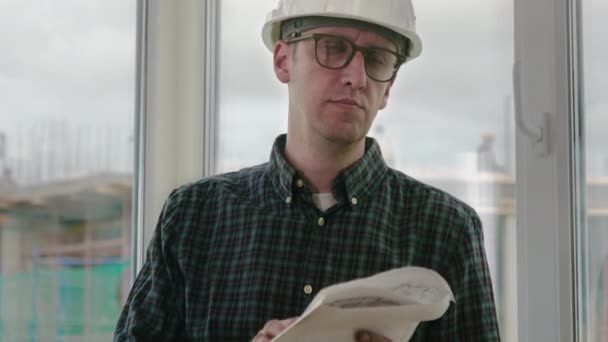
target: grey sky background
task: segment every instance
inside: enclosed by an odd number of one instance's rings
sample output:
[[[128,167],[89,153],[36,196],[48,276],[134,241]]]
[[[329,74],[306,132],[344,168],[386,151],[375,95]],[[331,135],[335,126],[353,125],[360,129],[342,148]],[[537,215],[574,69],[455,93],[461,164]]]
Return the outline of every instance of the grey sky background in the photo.
[[[497,152],[503,163],[507,158],[512,132],[505,120],[504,102],[511,96],[511,69],[513,58],[513,27],[512,0],[483,1],[414,0],[418,21],[418,30],[424,42],[423,56],[404,66],[400,72],[387,109],[379,113],[377,123],[385,128],[397,156],[398,166],[410,168],[451,168],[468,163],[485,130],[497,133]],[[0,58],[0,130],[12,134],[19,128],[48,120],[65,120],[72,124],[77,124],[132,128],[134,101],[135,5],[134,0],[0,0],[0,43],[3,49]],[[286,88],[273,77],[271,55],[261,43],[260,30],[267,12],[276,6],[277,0],[221,0],[220,103],[222,129],[220,151],[227,167],[238,162],[248,164],[267,160],[274,135],[286,131]],[[586,117],[591,170],[608,168],[608,140],[602,136],[608,129],[608,99],[603,95],[608,87],[608,46],[603,43],[607,31],[608,3],[601,0],[583,0],[586,98]],[[14,152],[15,141],[9,139],[9,150]]]
[[[583,2],[583,16],[582,35],[583,53],[584,109],[587,144],[587,169],[589,175],[608,175],[608,99],[606,95],[608,91],[608,46],[606,37],[608,33],[608,2],[601,0],[588,0]]]
[[[133,166],[131,135],[134,115],[135,0],[0,0],[0,45],[2,49],[0,56],[0,131],[7,135],[8,166],[16,180],[21,183],[35,183],[53,179],[76,177],[93,172],[107,171],[132,172]]]
[[[10,126],[20,120],[24,121],[53,118],[81,122],[109,122],[130,125],[133,117],[135,24],[135,1],[113,0],[56,0],[0,0],[0,42],[2,49],[0,56],[0,101],[2,108],[0,127]]]

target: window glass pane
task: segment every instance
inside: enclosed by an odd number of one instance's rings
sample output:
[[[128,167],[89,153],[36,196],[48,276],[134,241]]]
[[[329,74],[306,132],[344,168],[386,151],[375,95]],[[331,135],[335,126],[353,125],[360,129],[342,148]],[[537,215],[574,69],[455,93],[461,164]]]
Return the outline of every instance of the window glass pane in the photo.
[[[606,96],[608,89],[608,64],[608,46],[604,43],[606,39],[606,22],[608,18],[608,2],[601,0],[581,0],[582,9],[583,84],[584,92],[583,98],[585,139],[586,177],[586,225],[583,225],[581,233],[582,242],[579,257],[582,273],[580,288],[582,301],[580,308],[580,325],[585,341],[608,341],[608,139],[605,134],[608,130],[608,100]]]
[[[387,108],[380,112],[369,134],[378,140],[389,165],[420,180],[450,192],[475,208],[483,220],[486,248],[492,274],[502,336],[504,341],[517,341],[516,273],[514,129],[512,89],[513,41],[513,4],[511,0],[471,1],[414,1],[417,17],[417,27],[423,41],[424,49],[422,56],[402,68],[393,87]],[[287,130],[287,89],[275,78],[272,66],[272,55],[261,43],[260,31],[267,13],[276,6],[278,0],[268,0],[252,2],[243,0],[222,0],[221,5],[219,135],[218,172],[230,171],[267,161],[274,137]]]
[[[0,66],[0,186],[0,341],[110,341],[130,283],[129,263],[131,212],[135,54],[135,0],[68,0],[46,1],[24,0],[0,0],[1,41]]]

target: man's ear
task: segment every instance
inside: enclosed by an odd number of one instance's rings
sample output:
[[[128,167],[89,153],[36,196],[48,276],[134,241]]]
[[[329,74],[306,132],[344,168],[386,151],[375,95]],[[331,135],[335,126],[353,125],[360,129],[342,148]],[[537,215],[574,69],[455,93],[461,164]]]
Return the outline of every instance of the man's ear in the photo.
[[[275,74],[278,80],[283,83],[288,83],[290,79],[289,70],[288,60],[289,50],[288,46],[284,41],[278,40],[275,44],[274,52],[273,63]]]
[[[385,108],[387,104],[391,89],[393,85],[395,78],[394,76],[388,83],[387,81],[388,84],[383,96],[382,102],[379,109],[381,110]]]

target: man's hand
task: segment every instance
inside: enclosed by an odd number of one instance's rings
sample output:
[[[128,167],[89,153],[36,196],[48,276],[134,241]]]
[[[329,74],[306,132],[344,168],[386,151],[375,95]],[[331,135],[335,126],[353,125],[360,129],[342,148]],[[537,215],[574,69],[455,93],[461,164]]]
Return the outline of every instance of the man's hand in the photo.
[[[391,342],[392,340],[383,336],[367,331],[358,331],[355,335],[355,341],[358,342]]]
[[[252,340],[252,342],[268,342],[277,336],[284,330],[293,324],[297,319],[297,317],[287,319],[283,320],[272,320],[267,322],[264,326]],[[392,342],[391,340],[383,336],[374,333],[369,331],[358,331],[353,338],[357,342]]]
[[[264,326],[257,334],[253,339],[252,342],[268,342],[278,335],[284,330],[297,321],[297,317],[287,319],[283,320],[272,320],[267,322]]]

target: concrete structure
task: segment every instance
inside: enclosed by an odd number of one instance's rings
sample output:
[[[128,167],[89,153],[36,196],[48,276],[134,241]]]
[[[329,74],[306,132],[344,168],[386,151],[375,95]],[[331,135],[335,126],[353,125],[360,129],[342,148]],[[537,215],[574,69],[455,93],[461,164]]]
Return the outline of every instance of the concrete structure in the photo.
[[[99,174],[83,178],[19,188],[11,182],[5,182],[0,189],[0,306],[2,317],[0,324],[0,341],[24,340],[55,341],[54,337],[66,341],[104,341],[111,338],[113,327],[128,288],[129,281],[126,269],[129,264],[130,252],[132,185],[131,175]]]

